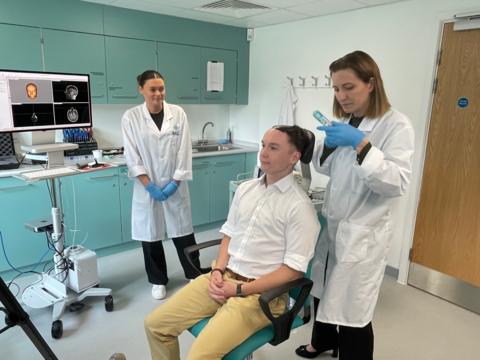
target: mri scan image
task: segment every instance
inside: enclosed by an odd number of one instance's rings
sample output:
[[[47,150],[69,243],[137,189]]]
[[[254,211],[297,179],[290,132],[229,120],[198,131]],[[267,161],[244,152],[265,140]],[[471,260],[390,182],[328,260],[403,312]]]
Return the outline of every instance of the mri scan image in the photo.
[[[68,85],[65,90],[64,94],[65,94],[67,100],[76,100],[77,97],[79,92],[78,88],[74,85]]]
[[[79,118],[79,114],[77,110],[75,108],[71,107],[71,108],[67,110],[67,118],[69,122],[73,123],[77,122]]]
[[[31,82],[27,84],[25,88],[26,90],[27,97],[32,100],[37,98],[38,94],[37,85],[34,83]]]

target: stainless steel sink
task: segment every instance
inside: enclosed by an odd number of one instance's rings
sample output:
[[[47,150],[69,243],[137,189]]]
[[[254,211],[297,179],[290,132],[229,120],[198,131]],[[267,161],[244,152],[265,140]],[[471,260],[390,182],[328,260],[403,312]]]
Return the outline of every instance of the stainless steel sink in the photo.
[[[196,145],[192,146],[192,151],[193,153],[204,152],[210,152],[225,151],[237,149],[239,148],[229,144],[208,144],[206,145]]]

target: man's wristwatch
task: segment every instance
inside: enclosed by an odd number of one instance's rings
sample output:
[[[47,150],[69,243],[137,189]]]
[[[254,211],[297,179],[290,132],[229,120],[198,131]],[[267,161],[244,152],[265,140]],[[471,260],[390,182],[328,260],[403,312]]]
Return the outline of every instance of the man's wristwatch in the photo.
[[[237,283],[236,292],[236,296],[239,297],[245,297],[245,296],[242,292],[242,285],[244,284],[240,283],[238,285]]]

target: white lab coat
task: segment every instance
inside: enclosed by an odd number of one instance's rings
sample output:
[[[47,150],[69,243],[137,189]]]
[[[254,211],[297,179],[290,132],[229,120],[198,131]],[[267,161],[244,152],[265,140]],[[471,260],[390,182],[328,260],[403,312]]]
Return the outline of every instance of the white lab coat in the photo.
[[[192,153],[190,133],[186,115],[181,107],[164,102],[164,119],[160,132],[152,119],[145,104],[137,106],[126,111],[122,118],[122,127],[125,155],[130,177],[135,178],[139,175],[146,174],[156,185],[163,186],[173,179],[180,180],[179,188],[170,198],[162,202],[153,199],[139,180],[135,179],[134,184],[132,204],[132,238],[136,240],[147,241],[165,240],[165,231],[169,237],[180,237],[193,232],[190,201],[187,180],[192,179]]]
[[[356,151],[351,147],[339,147],[320,165],[319,160],[323,150],[323,140],[317,142],[313,162],[316,170],[330,177],[326,192],[322,213],[327,221],[327,226],[322,233],[316,247],[312,273],[314,284],[312,295],[320,299],[316,321],[354,327],[363,327],[372,320],[385,268],[392,235],[391,207],[396,197],[404,194],[411,176],[412,157],[414,150],[414,131],[407,117],[396,110],[391,109],[379,119],[364,118],[358,129],[364,132],[372,145],[360,167],[356,159]],[[328,253],[328,263],[324,278]]]
[[[295,112],[296,104],[298,100],[295,90],[292,83],[288,82],[285,92],[284,99],[281,105],[278,121],[278,125],[296,125],[295,116]]]

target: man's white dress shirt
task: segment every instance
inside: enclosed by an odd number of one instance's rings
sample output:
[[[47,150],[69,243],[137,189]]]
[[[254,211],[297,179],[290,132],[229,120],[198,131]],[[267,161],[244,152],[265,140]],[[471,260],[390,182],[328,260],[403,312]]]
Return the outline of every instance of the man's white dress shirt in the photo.
[[[219,231],[231,238],[228,249],[229,259],[227,267],[242,276],[249,278],[258,278],[276,270],[283,264],[297,271],[306,272],[309,262],[313,257],[316,243],[320,230],[320,226],[316,212],[310,200],[302,188],[294,181],[293,174],[288,175],[269,186],[265,186],[265,176],[242,183],[236,191],[227,220]]]

